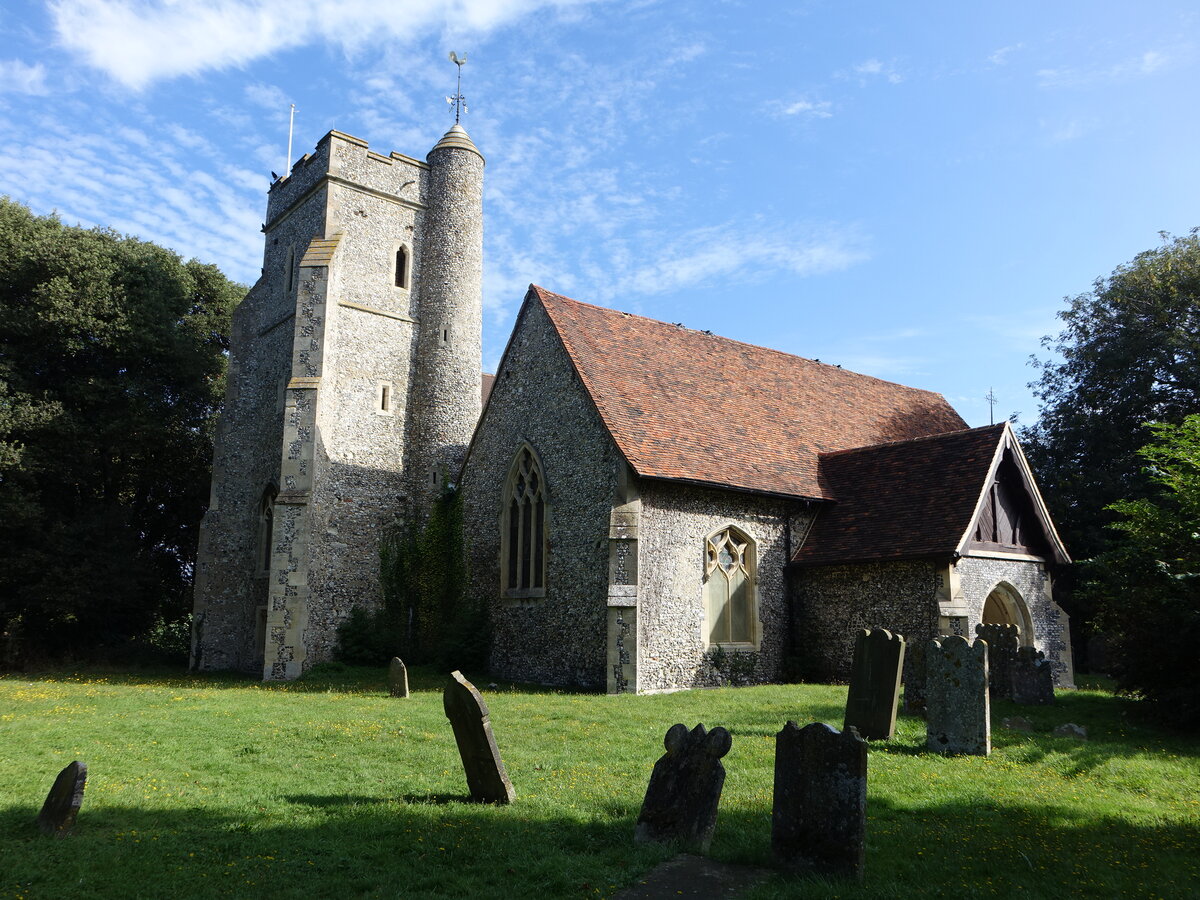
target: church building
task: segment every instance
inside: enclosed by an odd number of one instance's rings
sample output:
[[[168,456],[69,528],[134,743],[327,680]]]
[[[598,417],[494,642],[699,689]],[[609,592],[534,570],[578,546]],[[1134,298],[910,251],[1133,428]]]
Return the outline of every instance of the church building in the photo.
[[[983,621],[1019,625],[1022,641],[1045,652],[1061,686],[1072,682],[1068,619],[1052,598],[1053,569],[1069,562],[1012,429],[1006,424],[970,429],[941,396],[795,356],[577,301],[531,285],[486,399],[481,369],[482,155],[457,123],[422,161],[394,153],[384,157],[350,136],[331,131],[269,194],[263,276],[236,311],[226,403],[217,436],[211,506],[203,524],[196,582],[192,665],[261,672],[265,679],[292,678],[333,654],[337,627],[355,607],[379,604],[378,555],[381,531],[398,516],[427,509],[448,476],[462,493],[471,595],[491,613],[491,669],[497,677],[621,693],[767,681],[798,674],[813,680],[846,678],[857,629],[884,626],[919,644],[940,634],[969,634]]]

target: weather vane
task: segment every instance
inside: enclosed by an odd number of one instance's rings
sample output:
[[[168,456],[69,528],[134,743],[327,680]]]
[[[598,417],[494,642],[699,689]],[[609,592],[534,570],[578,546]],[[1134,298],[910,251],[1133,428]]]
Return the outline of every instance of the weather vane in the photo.
[[[989,388],[989,392],[984,398],[989,404],[990,423],[994,425],[994,406],[998,399],[994,394],[993,388]]]
[[[460,56],[455,52],[450,50],[449,59],[456,64],[458,68],[457,91],[455,96],[446,98],[447,103],[452,105],[454,109],[456,125],[460,119],[461,114],[467,112],[466,98],[461,94],[461,79],[462,67],[467,61],[467,55]]]

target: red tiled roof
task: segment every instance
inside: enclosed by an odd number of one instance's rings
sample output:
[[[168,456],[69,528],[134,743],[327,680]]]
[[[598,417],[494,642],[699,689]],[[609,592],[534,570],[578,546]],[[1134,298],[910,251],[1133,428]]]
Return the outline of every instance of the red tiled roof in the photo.
[[[822,478],[836,502],[820,509],[810,533],[792,559],[800,565],[823,565],[873,560],[947,556],[956,551],[974,515],[1005,428],[1004,423],[964,431],[821,455]]]
[[[966,425],[940,394],[903,386],[788,354],[577,301],[531,286],[526,302],[537,301],[544,307],[611,436],[639,476],[706,483],[741,490],[814,498],[827,497],[818,475],[818,453],[960,430]]]

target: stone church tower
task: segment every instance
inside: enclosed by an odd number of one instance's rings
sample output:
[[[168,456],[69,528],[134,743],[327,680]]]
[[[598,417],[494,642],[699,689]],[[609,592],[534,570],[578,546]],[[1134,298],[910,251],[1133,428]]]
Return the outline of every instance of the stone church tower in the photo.
[[[398,154],[379,155],[361,140],[332,130],[269,191],[263,274],[234,313],[227,392],[216,438],[211,499],[202,527],[195,583],[192,667],[263,672],[264,679],[290,679],[331,656],[338,626],[354,607],[378,603],[378,545],[383,528],[399,515],[421,513],[440,490],[442,478],[457,472],[480,413],[482,287],[482,157],[461,125],[454,125],[422,161]]]

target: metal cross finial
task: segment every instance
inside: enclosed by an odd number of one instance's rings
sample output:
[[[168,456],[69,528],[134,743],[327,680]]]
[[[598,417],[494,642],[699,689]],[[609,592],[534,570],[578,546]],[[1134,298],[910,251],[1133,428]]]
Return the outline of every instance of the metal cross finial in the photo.
[[[456,94],[452,97],[446,97],[447,103],[452,105],[454,109],[456,125],[459,123],[461,114],[467,112],[466,98],[461,94],[461,79],[462,67],[467,61],[467,57],[464,53],[460,58],[455,51],[450,51],[449,56],[450,61],[454,62],[458,66],[457,89]]]
[[[989,408],[990,424],[994,425],[994,407],[997,401],[997,399],[992,388],[989,387],[989,393],[983,398],[989,402]]]

